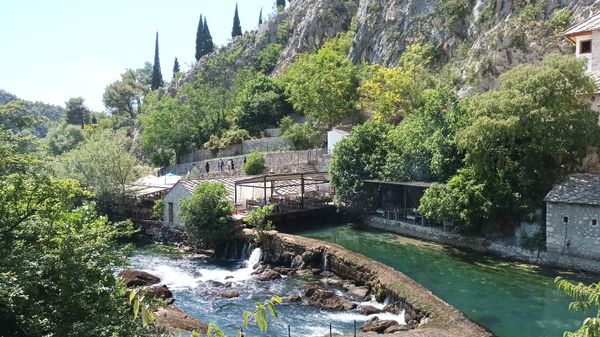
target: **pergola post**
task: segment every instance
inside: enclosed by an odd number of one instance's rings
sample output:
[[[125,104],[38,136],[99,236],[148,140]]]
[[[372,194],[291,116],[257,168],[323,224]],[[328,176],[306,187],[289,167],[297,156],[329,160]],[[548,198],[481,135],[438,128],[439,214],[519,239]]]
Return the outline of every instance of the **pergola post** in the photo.
[[[404,201],[403,205],[404,211],[404,219],[407,219],[407,190],[406,192],[407,186],[403,186],[404,194]]]
[[[234,206],[235,204],[237,208],[237,182],[235,182],[234,187]]]
[[[304,174],[301,174],[301,209],[304,209],[304,195],[305,187]]]
[[[267,179],[266,176],[267,175],[263,176],[263,181],[264,197],[264,203],[266,206],[267,202],[267,192],[266,188],[267,189],[266,183]]]

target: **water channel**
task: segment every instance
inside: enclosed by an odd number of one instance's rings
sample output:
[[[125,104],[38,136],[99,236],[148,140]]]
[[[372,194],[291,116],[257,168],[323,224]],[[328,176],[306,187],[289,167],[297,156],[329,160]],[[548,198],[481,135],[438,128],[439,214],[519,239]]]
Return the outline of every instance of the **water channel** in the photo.
[[[569,298],[557,290],[553,282],[557,272],[530,265],[504,261],[493,258],[460,251],[446,246],[415,240],[384,232],[361,229],[349,224],[334,226],[321,226],[317,229],[305,230],[295,234],[335,243],[392,267],[410,277],[499,337],[561,336],[565,330],[574,330],[580,325],[585,314],[568,311]],[[598,276],[582,278],[575,275],[562,273],[564,277],[576,279],[585,283],[598,282]]]

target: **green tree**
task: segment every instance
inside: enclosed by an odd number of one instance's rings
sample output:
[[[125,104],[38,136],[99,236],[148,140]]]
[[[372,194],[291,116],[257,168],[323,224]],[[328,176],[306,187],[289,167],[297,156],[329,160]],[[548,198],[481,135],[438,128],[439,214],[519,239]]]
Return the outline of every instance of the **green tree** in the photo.
[[[139,178],[144,171],[142,165],[129,150],[129,140],[125,135],[108,130],[101,132],[97,132],[79,148],[66,154],[59,164],[59,173],[65,177],[77,179],[84,186],[93,191],[98,204],[98,208],[103,212],[115,216],[123,216],[128,215],[132,200],[132,195],[128,188],[129,184]]]
[[[267,128],[276,125],[283,115],[291,114],[291,106],[285,99],[284,92],[277,82],[270,78],[259,73],[254,79],[248,82],[243,90],[240,94],[240,112],[238,118],[239,127],[247,130],[254,135],[258,134]]]
[[[238,11],[238,7],[237,2],[236,4],[233,21],[232,33],[231,34],[232,38],[235,38],[236,36],[240,36],[242,35],[242,31],[239,18]]]
[[[158,31],[156,34],[155,49],[155,51],[152,76],[151,85],[151,90],[155,90],[163,86],[164,82],[162,77],[160,63],[159,54],[158,35]]]
[[[246,161],[243,165],[244,172],[248,175],[255,175],[263,173],[265,169],[265,159],[264,154],[260,152],[255,151],[251,153],[246,157]]]
[[[367,196],[363,180],[368,179],[375,179],[381,177],[389,150],[388,134],[391,128],[388,124],[376,121],[370,121],[354,127],[351,135],[336,144],[332,157],[329,171],[332,185],[336,192],[336,198],[342,205],[351,209],[359,210],[366,207],[365,201]]]
[[[173,69],[173,78],[177,77],[176,76],[180,71],[180,66],[177,57],[175,57]]]
[[[555,281],[557,287],[572,298],[574,299],[569,305],[569,310],[580,311],[595,311],[597,312],[595,317],[589,317],[584,320],[580,328],[574,332],[565,332],[563,336],[566,337],[600,337],[600,283],[586,285],[580,282],[580,283],[575,284],[558,276]]]
[[[390,134],[390,152],[384,170],[384,176],[387,180],[396,181],[433,181],[446,182],[462,165],[462,157],[458,152],[455,139],[458,131],[467,124],[467,116],[458,105],[458,98],[451,88],[441,87],[437,89],[428,90],[423,93],[423,101],[422,106],[413,112],[398,126]]]
[[[259,14],[259,18],[258,23],[259,26],[262,25],[263,21],[263,17],[262,12],[263,12],[263,8],[261,7]]]
[[[445,189],[450,196],[444,200],[452,204],[445,207],[453,210],[452,217],[446,220],[454,220],[472,229],[485,222],[492,223],[513,224],[529,216],[541,206],[544,195],[565,175],[577,169],[585,156],[588,148],[596,144],[598,135],[598,113],[592,111],[589,104],[579,98],[591,95],[595,90],[595,83],[587,76],[585,63],[572,57],[552,55],[548,57],[539,65],[527,65],[519,66],[501,76],[501,84],[498,89],[472,97],[465,104],[470,119],[466,127],[457,133],[457,149],[464,154],[465,171],[460,171],[458,179],[469,182],[468,186],[459,184],[448,184]],[[484,205],[485,211],[471,212],[471,200],[477,200],[476,204]],[[421,209],[426,215],[435,213],[435,206]],[[435,195],[431,199],[442,199]],[[433,201],[426,204],[434,205]]]
[[[66,108],[65,110],[67,123],[75,125],[80,125],[83,130],[85,124],[89,122],[90,110],[85,106],[83,97],[78,97],[76,98],[72,98],[65,102]]]
[[[346,56],[339,53],[335,48],[335,41],[330,41],[315,54],[303,55],[295,62],[283,76],[282,80],[284,84],[286,93],[295,110],[302,112],[307,116],[308,120],[320,126],[331,128],[345,117],[354,113],[357,109],[358,97],[357,93],[358,79],[358,73],[356,68]]]
[[[35,153],[20,153],[20,143],[27,140],[7,129],[4,124],[0,124],[0,237],[0,324],[4,336],[118,336],[148,335],[130,317],[130,308],[125,298],[125,291],[121,282],[114,277],[114,270],[126,262],[124,247],[116,240],[132,233],[132,227],[126,224],[109,224],[105,218],[98,217],[92,204],[87,204],[88,195],[76,181],[56,179]],[[0,119],[19,120],[12,107],[0,107]]]
[[[113,82],[107,86],[103,95],[103,102],[109,112],[114,115],[119,116],[127,115],[134,119],[139,113],[144,99],[146,95],[150,90],[150,85],[152,72],[148,73],[148,66],[153,67],[148,63],[146,67],[142,69],[134,70],[129,69],[121,75],[121,80]]]
[[[265,242],[266,238],[267,232],[276,229],[272,222],[268,217],[275,212],[275,205],[265,205],[254,210],[250,212],[249,216],[244,219],[245,223],[251,226],[253,230],[253,234],[257,242],[261,244]]]
[[[196,36],[196,46],[195,55],[196,61],[199,61],[200,59],[203,55],[204,31],[204,26],[203,17],[204,16],[200,15],[197,31]]]
[[[212,38],[207,22],[206,18],[204,18],[203,38],[202,47],[202,55],[206,55],[212,53],[213,51],[214,46]]]
[[[218,182],[204,182],[197,186],[191,196],[181,202],[180,213],[184,228],[188,235],[194,240],[215,244],[230,239],[235,231],[235,227],[232,220],[230,213],[234,211],[234,207],[228,200],[228,193],[224,185]]]
[[[84,141],[84,136],[81,128],[65,123],[61,123],[52,127],[48,132],[46,139],[48,146],[49,152],[53,155],[57,156],[72,150],[80,143]]]
[[[363,100],[367,106],[371,106],[375,111],[375,118],[396,124],[406,117],[411,112],[422,104],[424,90],[433,86],[430,73],[426,67],[429,62],[428,48],[421,45],[414,45],[408,47],[401,57],[398,67],[388,68],[376,65],[370,67],[371,77],[360,86],[359,91]]]

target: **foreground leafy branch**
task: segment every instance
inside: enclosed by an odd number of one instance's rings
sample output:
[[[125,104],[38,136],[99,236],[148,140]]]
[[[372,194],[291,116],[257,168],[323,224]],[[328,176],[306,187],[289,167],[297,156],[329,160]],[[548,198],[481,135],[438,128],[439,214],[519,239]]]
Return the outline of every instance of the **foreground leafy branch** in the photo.
[[[566,337],[600,337],[600,283],[586,285],[580,282],[576,284],[568,281],[560,277],[556,277],[555,283],[559,289],[575,300],[569,304],[569,310],[576,311],[586,311],[592,309],[596,309],[597,311],[596,317],[589,317],[584,320],[581,327],[574,332],[565,332],[563,336]]]

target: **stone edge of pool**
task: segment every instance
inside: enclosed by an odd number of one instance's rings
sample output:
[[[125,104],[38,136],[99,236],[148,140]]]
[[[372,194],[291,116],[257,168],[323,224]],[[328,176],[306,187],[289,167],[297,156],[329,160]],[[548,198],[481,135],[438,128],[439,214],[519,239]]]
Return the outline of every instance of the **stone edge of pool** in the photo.
[[[280,264],[290,264],[295,255],[300,255],[306,251],[319,251],[327,254],[329,270],[340,277],[368,284],[372,284],[378,292],[382,292],[386,295],[394,297],[419,312],[424,314],[427,318],[422,320],[420,325],[415,329],[395,334],[393,336],[435,336],[444,337],[457,336],[466,337],[493,336],[493,334],[470,320],[459,311],[404,274],[386,265],[332,243],[304,237],[276,232],[271,232],[266,242],[262,246],[265,262]],[[245,230],[244,235],[247,239],[252,237],[252,231]]]

